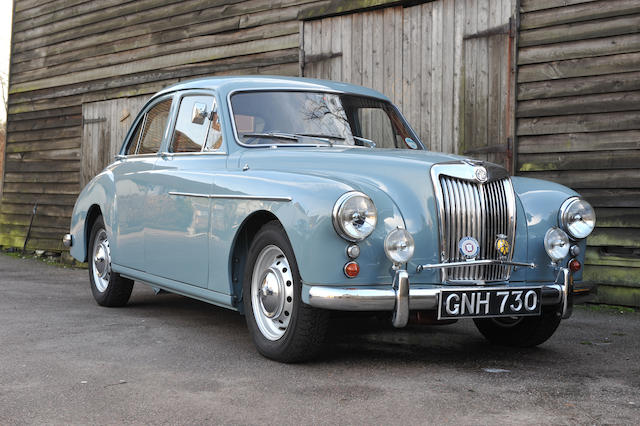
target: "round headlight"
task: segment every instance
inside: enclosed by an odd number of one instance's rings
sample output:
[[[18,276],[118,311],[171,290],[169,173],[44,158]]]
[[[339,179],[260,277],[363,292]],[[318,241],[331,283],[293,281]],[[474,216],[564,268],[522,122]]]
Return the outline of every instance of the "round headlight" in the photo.
[[[407,263],[413,256],[415,245],[412,235],[404,229],[398,228],[389,233],[386,237],[384,243],[384,250],[387,257],[395,264]]]
[[[564,259],[569,254],[570,246],[569,237],[564,231],[556,227],[552,227],[546,233],[544,239],[544,245],[548,255],[554,263]]]
[[[568,199],[564,202],[560,209],[560,222],[562,226],[568,234],[577,239],[582,239],[591,234],[595,226],[596,220],[594,209],[592,207],[588,202],[582,199],[576,197]]]
[[[360,192],[347,192],[337,200],[333,210],[333,222],[335,230],[340,236],[349,241],[359,241],[364,239],[372,233],[375,228],[377,221],[377,211],[373,202],[368,196]]]

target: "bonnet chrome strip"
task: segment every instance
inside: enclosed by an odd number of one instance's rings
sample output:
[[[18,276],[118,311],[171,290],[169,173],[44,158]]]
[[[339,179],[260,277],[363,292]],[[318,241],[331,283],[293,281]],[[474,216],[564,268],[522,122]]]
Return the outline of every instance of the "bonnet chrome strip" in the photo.
[[[275,196],[257,196],[253,195],[219,194],[212,194],[190,193],[184,192],[170,191],[169,193],[170,195],[202,198],[219,199],[234,199],[249,200],[268,201],[291,202],[292,198],[291,197]]]

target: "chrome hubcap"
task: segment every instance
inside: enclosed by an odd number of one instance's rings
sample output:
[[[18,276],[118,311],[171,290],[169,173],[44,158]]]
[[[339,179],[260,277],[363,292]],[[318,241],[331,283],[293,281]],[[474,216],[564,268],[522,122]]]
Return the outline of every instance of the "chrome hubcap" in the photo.
[[[110,248],[105,229],[101,229],[97,234],[93,245],[92,270],[94,282],[98,291],[102,293],[107,289],[109,283],[111,271]]]
[[[293,278],[288,260],[279,247],[271,245],[264,248],[257,257],[252,274],[251,293],[253,314],[259,329],[265,338],[273,341],[277,340],[283,336],[288,326],[293,306]]]

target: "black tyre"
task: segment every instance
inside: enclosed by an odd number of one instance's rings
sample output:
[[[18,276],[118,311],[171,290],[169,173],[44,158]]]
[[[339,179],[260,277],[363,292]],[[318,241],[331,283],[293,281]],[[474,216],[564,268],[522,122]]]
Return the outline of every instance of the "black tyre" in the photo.
[[[247,325],[258,351],[265,357],[282,362],[298,362],[310,359],[316,355],[324,342],[328,325],[329,312],[315,309],[303,303],[301,299],[301,280],[294,253],[283,228],[278,222],[274,221],[263,226],[256,235],[250,247],[243,278],[243,300]]]
[[[110,246],[104,223],[102,216],[99,216],[94,223],[91,230],[88,251],[89,274],[92,293],[97,303],[102,306],[113,307],[117,307],[125,305],[128,301],[130,297],[134,283],[133,280],[124,278],[111,270],[111,257]]]
[[[556,330],[561,320],[559,313],[555,311],[548,311],[539,316],[534,317],[500,318],[474,319],[475,324],[482,335],[494,344],[505,346],[522,347],[533,347],[541,344],[550,338]]]

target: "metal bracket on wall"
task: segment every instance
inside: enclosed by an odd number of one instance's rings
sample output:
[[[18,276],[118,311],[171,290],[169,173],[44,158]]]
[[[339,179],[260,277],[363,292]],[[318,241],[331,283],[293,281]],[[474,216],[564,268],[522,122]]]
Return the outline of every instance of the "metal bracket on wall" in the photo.
[[[84,119],[83,120],[82,122],[83,128],[85,124],[91,124],[95,123],[106,122],[107,120],[107,118],[103,118],[105,117],[102,118]]]

